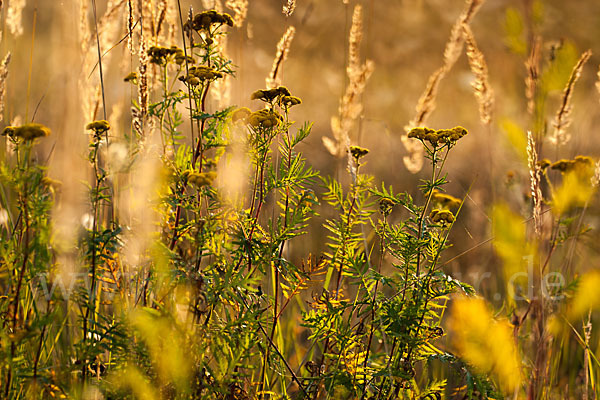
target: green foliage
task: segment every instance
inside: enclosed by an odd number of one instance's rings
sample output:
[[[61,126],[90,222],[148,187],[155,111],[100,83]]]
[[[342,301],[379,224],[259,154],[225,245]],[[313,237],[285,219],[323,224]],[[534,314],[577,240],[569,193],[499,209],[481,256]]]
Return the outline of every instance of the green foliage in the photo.
[[[252,92],[253,110],[228,105],[216,108],[209,100],[238,71],[219,46],[233,20],[229,15],[212,10],[195,15],[183,26],[184,48],[151,46],[149,65],[141,65],[139,71],[153,68],[154,83],[143,89],[141,77],[127,77],[139,88],[140,100],[132,104],[132,124],[122,138],[117,138],[107,121],[92,121],[88,126],[86,219],[75,234],[77,246],[65,250],[54,235],[55,213],[61,206],[60,183],[48,178],[46,166],[35,157],[35,145],[51,132],[39,124],[28,124],[30,133],[8,126],[3,136],[14,151],[0,162],[0,203],[7,216],[0,226],[0,312],[4,319],[0,333],[0,398],[62,398],[195,399],[385,399],[500,398],[510,391],[522,395],[521,364],[530,371],[549,364],[540,355],[521,363],[520,355],[552,335],[537,297],[526,298],[526,311],[512,298],[504,303],[512,322],[498,321],[482,300],[472,300],[476,289],[445,271],[452,228],[462,218],[463,200],[444,193],[452,179],[444,167],[467,132],[463,127],[435,130],[423,127],[413,128],[406,137],[422,147],[430,169],[414,188],[395,188],[364,172],[364,162],[378,153],[339,141],[347,152],[348,169],[335,177],[321,175],[301,152],[312,139],[313,123],[296,124],[292,119],[301,100],[285,86],[270,87]],[[521,264],[530,255],[540,276],[544,268],[556,268],[551,256],[561,244],[571,244],[591,229],[581,220],[595,190],[590,185],[592,160],[586,173],[561,174],[562,186],[548,174],[552,164],[544,165],[542,206],[553,206],[550,240],[534,239],[521,216],[499,201],[491,211],[494,250],[504,266],[506,289],[511,295],[529,288]],[[532,124],[538,138],[545,136],[547,97],[563,88],[578,54],[569,42],[552,49],[553,55],[540,69],[532,99]],[[600,280],[600,274],[592,273],[552,287],[551,296],[576,298],[564,319],[582,318],[600,305],[592,295]],[[506,40],[511,50],[522,57],[528,53],[525,22],[519,10],[508,8],[505,20]],[[499,124],[524,163],[528,160],[527,138],[521,126],[507,118]],[[465,294],[470,300],[454,310],[451,336],[442,320],[452,297]],[[117,169],[110,164],[111,149],[119,144],[126,148],[125,159]],[[599,366],[586,337],[577,334],[592,369]],[[346,94],[345,101],[353,103],[363,90],[364,80]],[[140,213],[128,214],[125,191]],[[350,79],[365,79],[366,70],[359,74],[349,68]],[[547,257],[541,265],[541,243],[548,243]],[[501,347],[488,342],[488,336],[504,339]],[[534,345],[525,338],[533,331],[539,335]],[[340,135],[349,121],[338,121]],[[465,354],[450,354],[453,345]],[[541,18],[537,1],[534,18]],[[144,89],[149,101],[141,105]],[[350,115],[360,108],[352,103]]]
[[[59,394],[68,393],[78,396],[93,386],[110,397],[179,398],[255,398],[274,393],[274,398],[287,398],[290,385],[296,389],[295,398],[339,398],[389,395],[431,397],[443,392],[444,382],[417,383],[417,371],[425,368],[427,359],[437,352],[433,342],[445,334],[439,324],[449,294],[458,289],[469,291],[469,286],[443,274],[438,260],[446,247],[450,225],[429,218],[433,194],[448,182],[441,169],[454,141],[424,144],[432,164],[432,179],[422,181],[425,205],[417,205],[407,193],[395,193],[392,187],[375,187],[375,178],[360,172],[360,161],[369,151],[358,147],[352,148],[352,182],[348,188],[332,177],[320,177],[298,150],[312,132],[310,122],[297,128],[290,119],[291,107],[302,102],[283,87],[254,92],[253,98],[263,102],[264,109],[238,117],[234,107],[209,112],[205,100],[215,81],[235,72],[210,40],[188,49],[198,65],[176,64],[176,58],[157,56],[159,50],[169,53],[169,48],[153,48],[153,60],[160,68],[160,101],[150,104],[141,124],[156,123],[162,147],[160,158],[164,171],[155,208],[161,225],[135,267],[125,260],[127,223],[116,217],[114,193],[115,172],[107,168],[105,148],[111,143],[107,121],[90,122],[89,164],[92,174],[89,190],[89,223],[81,234],[78,251],[73,255],[83,267],[70,292],[54,290],[61,271],[54,271],[50,212],[55,196],[49,185],[41,185],[46,170],[29,159],[33,142],[16,142],[15,164],[2,164],[2,184],[11,190],[15,199],[13,232],[3,231],[2,254],[3,284],[10,295],[1,304],[9,320],[3,332],[3,364],[5,392],[18,399],[32,380]],[[323,225],[328,232],[325,252],[315,262],[310,255],[299,263],[288,257],[287,249],[308,234],[318,207],[332,212]],[[233,146],[241,143],[251,167],[238,177],[250,189],[236,200],[228,199],[226,183],[218,180],[232,157]],[[290,357],[292,348],[282,322],[288,323],[288,314],[300,315],[312,345],[301,364]],[[129,169],[146,156],[142,139],[131,134]],[[314,185],[322,181],[323,191],[319,196]],[[303,302],[310,290],[313,301]],[[186,116],[179,110],[191,105]],[[190,121],[190,135],[183,134]],[[139,117],[141,106],[133,104]],[[70,366],[61,369],[57,361]]]

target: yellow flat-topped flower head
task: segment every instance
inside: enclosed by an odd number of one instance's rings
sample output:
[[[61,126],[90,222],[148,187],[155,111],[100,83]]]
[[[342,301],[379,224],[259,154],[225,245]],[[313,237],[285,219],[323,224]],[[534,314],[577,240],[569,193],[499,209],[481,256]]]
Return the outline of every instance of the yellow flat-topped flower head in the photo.
[[[444,193],[434,190],[432,194],[432,202],[445,209],[457,209],[462,204],[462,200],[448,194]]]
[[[552,164],[550,160],[546,158],[539,160],[537,163],[538,166],[542,171],[549,167]]]
[[[439,144],[452,144],[454,143],[463,137],[468,133],[466,129],[460,126],[458,126],[451,129],[445,129],[435,130],[425,127],[416,127],[411,129],[408,133],[408,138],[413,138],[428,142],[435,147]]]
[[[86,126],[86,129],[91,130],[103,132],[109,130],[110,128],[108,121],[104,120],[98,120],[90,123]]]
[[[455,217],[453,213],[449,210],[443,209],[433,209],[430,214],[429,216],[434,223],[439,223],[443,225],[447,224],[451,224],[455,221]]]
[[[220,13],[215,10],[207,10],[195,15],[192,21],[191,27],[197,31],[209,31],[213,24],[217,24],[226,25],[232,27],[234,23],[232,18],[229,14],[225,13]]]
[[[3,132],[3,135],[8,135],[12,137],[24,139],[22,140],[26,141],[31,141],[37,138],[50,136],[51,130],[47,127],[41,124],[37,123],[30,123],[17,127],[6,127]]]
[[[425,140],[426,135],[430,133],[434,133],[435,131],[431,129],[424,127],[417,127],[412,129],[411,129],[408,134],[409,139],[410,138],[414,138],[422,140]]]
[[[290,107],[301,104],[302,103],[301,99],[295,96],[282,96],[281,98],[281,102],[284,106],[289,108]]]
[[[385,215],[389,215],[392,209],[395,204],[395,201],[389,198],[382,198],[379,203],[379,208],[381,213]]]
[[[263,109],[258,111],[251,113],[247,118],[248,123],[253,127],[258,128],[260,127],[265,128],[271,128],[278,125],[281,119],[281,117],[271,109]]]
[[[350,152],[355,159],[359,159],[363,157],[370,152],[369,151],[369,150],[365,148],[363,148],[359,146],[351,146],[350,148]]]
[[[87,128],[85,129],[94,131],[94,136],[98,137],[109,130],[110,130],[110,126],[107,120],[98,120],[90,123],[85,127]]]
[[[292,98],[290,91],[284,86],[280,86],[272,89],[266,89],[258,90],[252,93],[250,97],[251,100],[262,100],[266,102],[271,102],[280,97],[289,97],[288,101],[292,101],[291,96]],[[299,98],[295,97],[293,101],[295,102],[300,100]]]

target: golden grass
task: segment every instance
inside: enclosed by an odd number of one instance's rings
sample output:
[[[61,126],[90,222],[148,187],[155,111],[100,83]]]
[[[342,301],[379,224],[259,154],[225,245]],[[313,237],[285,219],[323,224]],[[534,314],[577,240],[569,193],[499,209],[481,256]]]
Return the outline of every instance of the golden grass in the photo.
[[[570,117],[572,108],[571,101],[574,87],[581,75],[583,68],[591,56],[592,55],[591,50],[587,50],[580,57],[573,69],[563,92],[560,105],[553,123],[554,130],[552,134],[549,138],[550,142],[555,145],[564,145],[569,142],[571,135],[566,131],[572,122]]]

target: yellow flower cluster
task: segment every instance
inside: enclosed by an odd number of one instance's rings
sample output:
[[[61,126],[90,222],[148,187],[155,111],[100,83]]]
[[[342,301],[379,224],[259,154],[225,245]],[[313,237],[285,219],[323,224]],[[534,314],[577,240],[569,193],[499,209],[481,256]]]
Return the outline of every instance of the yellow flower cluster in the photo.
[[[357,146],[351,146],[350,148],[350,152],[353,157],[357,160],[369,153],[369,151],[368,149]]]
[[[439,144],[454,143],[468,133],[466,129],[460,126],[458,126],[451,129],[434,130],[426,127],[419,127],[411,129],[408,134],[408,138],[414,138],[431,143],[434,147]]]
[[[283,106],[288,108],[302,103],[301,99],[295,96],[282,96],[281,98],[281,102]]]
[[[442,209],[433,209],[430,214],[429,216],[434,223],[449,224],[453,223],[455,220],[455,218],[453,214],[450,210]]]
[[[172,47],[152,46],[147,52],[150,57],[150,62],[159,65],[164,65],[173,60],[176,64],[181,65],[186,61],[185,51],[173,45]],[[193,58],[187,55],[187,60],[191,63],[195,62]]]
[[[561,159],[549,165],[551,169],[560,171],[562,173],[573,171],[579,171],[584,172],[590,170],[594,163],[591,157],[583,156],[576,156],[574,160]]]
[[[285,97],[293,97],[290,92],[287,88],[283,86],[279,86],[279,87],[271,89],[258,90],[252,93],[250,99],[253,100],[262,100],[266,102],[271,102],[276,99],[280,96]],[[301,100],[296,98],[294,99]]]
[[[477,370],[481,372],[492,374],[502,390],[508,393],[513,393],[520,385],[522,377],[521,369],[523,364],[513,336],[513,327],[505,320],[496,320],[484,300],[471,297],[460,297],[455,299],[447,322],[448,330],[452,332],[450,340],[457,353]]]
[[[225,13],[220,13],[215,10],[208,10],[195,15],[191,22],[191,28],[197,31],[209,31],[213,24],[226,25],[233,27],[234,23],[232,18],[229,14]],[[189,23],[186,23],[185,29],[190,27]]]
[[[380,212],[385,215],[388,215],[391,211],[396,202],[391,199],[387,198],[382,198],[379,203]]]
[[[88,124],[86,127],[87,130],[93,130],[96,134],[100,134],[105,132],[109,130],[110,128],[108,121],[104,120],[98,120]]]
[[[183,76],[178,79],[185,82],[192,86],[196,86],[202,82],[206,81],[210,81],[224,77],[223,73],[218,71],[213,68],[205,66],[198,66],[189,68],[189,72],[187,76]]]
[[[461,206],[462,200],[448,194],[442,193],[436,190],[434,190],[432,194],[432,202],[442,208],[447,209],[455,209]]]
[[[280,115],[271,109],[263,109],[252,113],[247,117],[247,121],[252,127],[257,128],[261,127],[264,128],[271,128],[278,125],[281,120],[282,119]]]
[[[18,127],[8,126],[2,131],[2,136],[9,136],[15,138],[20,138],[26,141],[30,141],[40,137],[45,137],[51,135],[51,130],[47,127],[41,124],[37,123],[29,123]]]
[[[546,158],[545,158],[543,159],[542,159],[537,162],[537,166],[542,170],[544,170],[552,164],[550,160]]]

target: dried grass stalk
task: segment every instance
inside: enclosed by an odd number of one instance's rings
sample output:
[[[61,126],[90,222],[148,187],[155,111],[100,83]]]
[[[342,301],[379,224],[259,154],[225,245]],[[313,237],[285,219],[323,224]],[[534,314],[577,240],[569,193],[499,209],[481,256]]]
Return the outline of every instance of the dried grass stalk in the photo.
[[[164,21],[165,22],[167,10],[167,0],[160,0],[159,4],[158,5],[158,19],[156,25],[156,36],[160,36],[162,29]]]
[[[598,187],[600,184],[600,160],[598,160],[595,165],[594,172],[594,173],[591,179],[591,182],[594,187]]]
[[[596,83],[595,84],[597,90],[600,95],[600,65],[597,73],[597,75],[598,79]]]
[[[127,0],[127,12],[128,10],[127,19],[127,47],[132,56],[135,52],[133,45],[133,37],[134,17],[134,13],[133,9],[132,0]]]
[[[266,84],[267,88],[271,88],[279,86],[280,84],[279,76],[284,62],[286,60],[296,31],[294,26],[289,26],[285,33],[283,35],[278,43],[276,57],[275,57],[270,75],[266,78]]]
[[[360,47],[363,35],[362,16],[362,5],[356,5],[353,12],[352,23],[349,35],[349,57],[347,71],[349,76],[358,73],[360,65]]]
[[[142,27],[142,35],[146,40],[146,41],[152,45],[158,45],[156,34],[156,11],[154,5],[154,0],[140,0],[140,8],[141,10],[140,15]]]
[[[83,54],[86,54],[88,50],[90,41],[89,40],[92,36],[90,30],[88,19],[88,1],[81,1],[79,11],[79,37],[81,50]]]
[[[570,135],[565,130],[570,126],[571,122],[570,116],[572,107],[571,104],[572,93],[575,85],[580,76],[584,66],[591,56],[591,50],[588,50],[583,53],[573,69],[563,92],[560,108],[557,112],[555,120],[553,123],[554,131],[552,135],[549,139],[552,144],[559,145],[565,145],[570,139]]]
[[[464,10],[458,18],[451,30],[449,39],[445,46],[443,60],[444,58],[444,64],[432,74],[429,79],[427,85],[416,106],[416,112],[415,116],[405,127],[405,134],[400,138],[409,155],[403,157],[404,166],[412,173],[416,173],[420,171],[423,165],[423,147],[416,141],[408,138],[407,134],[412,128],[424,125],[428,117],[435,108],[438,87],[441,81],[450,70],[459,58],[464,46],[464,41],[463,26],[469,24],[485,0],[467,0]]]
[[[118,27],[118,20],[117,16],[122,12],[121,7],[125,5],[126,0],[110,0],[107,5],[106,11],[98,21],[98,32],[101,37],[112,36],[114,33],[115,27]],[[95,33],[90,30],[87,21],[87,5],[83,5],[87,1],[81,1],[80,12],[80,34],[86,34],[79,37],[88,44],[95,40]],[[110,48],[114,43],[111,42],[102,48]]]
[[[374,69],[374,65],[373,61],[369,60],[361,64],[360,59],[360,45],[362,38],[362,7],[358,4],[354,9],[352,21],[352,25],[349,36],[349,57],[347,69],[347,73],[349,80],[345,93],[340,102],[339,109],[339,115],[331,119],[331,127],[333,135],[333,139],[326,137],[322,138],[324,146],[334,156],[340,158],[347,154],[350,143],[350,132],[356,120],[362,112],[363,107],[360,101],[360,97],[364,91],[366,84]]]
[[[533,212],[534,226],[536,234],[541,233],[541,211],[542,197],[540,180],[541,182],[541,174],[540,167],[538,163],[538,157],[533,136],[530,130],[527,133],[527,146],[528,166],[530,174],[530,186],[533,203]]]
[[[149,92],[147,70],[149,63],[149,58],[147,52],[147,47],[145,37],[140,39],[138,76],[139,81],[138,88],[138,96],[139,110],[135,110],[133,114],[133,126],[139,137],[144,137],[144,124],[148,111],[148,104]]]
[[[288,3],[284,4],[282,12],[286,17],[290,17],[293,13],[296,7],[296,0],[287,0],[287,2]]]
[[[527,71],[527,76],[525,82],[525,91],[527,102],[527,110],[530,115],[533,115],[535,108],[535,96],[539,73],[539,68],[541,57],[541,46],[542,42],[540,37],[536,36],[533,41],[533,44],[528,58],[525,63]]]
[[[465,8],[453,26],[450,35],[449,39],[444,50],[444,65],[448,71],[451,69],[462,53],[464,42],[463,29],[463,25],[469,24],[485,0],[467,0]]]
[[[79,29],[80,47],[82,53],[83,61],[82,73],[79,79],[78,85],[80,90],[82,109],[84,115],[85,121],[95,120],[102,96],[102,93],[97,77],[90,77],[91,72],[98,67],[98,56],[96,44],[96,31],[90,28],[88,17],[88,1],[80,1]],[[107,5],[106,11],[102,17],[98,19],[97,28],[100,41],[100,50],[104,52],[113,46],[118,39],[120,25],[118,16],[127,0],[110,0]],[[113,53],[109,52],[102,56],[102,62],[105,68],[109,65],[110,60]]]
[[[230,105],[231,81],[231,76],[226,74],[222,79],[215,80],[211,85],[211,89],[210,92],[211,96],[217,104],[219,108],[225,108]],[[215,38],[214,45],[214,52],[220,54],[223,59],[229,59],[227,53],[228,35],[220,35]]]
[[[167,7],[166,14],[166,25],[168,29],[164,29],[165,34],[164,34],[162,39],[162,43],[176,43],[178,39],[178,31],[180,23],[176,0],[169,0]]]
[[[229,8],[234,11],[233,19],[236,27],[241,27],[243,23],[246,18],[248,9],[248,0],[227,0],[225,4]]]
[[[19,36],[23,34],[22,16],[22,12],[26,4],[26,0],[11,0],[8,7],[5,21],[6,25],[11,33],[15,36]]]
[[[424,124],[428,116],[435,108],[435,102],[439,85],[447,71],[446,66],[444,65],[437,69],[429,78],[425,90],[422,94],[416,107],[416,114],[412,121],[408,124],[411,128],[407,127],[407,132],[414,127]]]
[[[8,65],[10,61],[11,57],[11,53],[8,53],[0,64],[0,123],[3,119],[4,106],[6,91],[6,82],[8,75]]]
[[[475,76],[475,80],[472,85],[474,89],[475,96],[479,105],[480,120],[483,124],[488,126],[491,124],[494,105],[494,94],[489,82],[489,77],[487,65],[483,54],[479,49],[475,40],[473,33],[468,25],[464,24],[463,27],[464,38],[466,45],[468,59],[471,70]]]
[[[222,4],[220,0],[202,0],[202,5],[204,9],[214,9],[218,12],[222,12],[223,8]]]
[[[107,6],[107,10],[101,19],[98,28],[100,36],[100,46],[103,52],[109,49],[117,42],[120,31],[121,19],[117,17],[122,13],[122,9],[125,4],[125,0],[110,0]],[[110,51],[109,53],[103,55],[103,63],[108,64],[108,59],[111,55]]]

